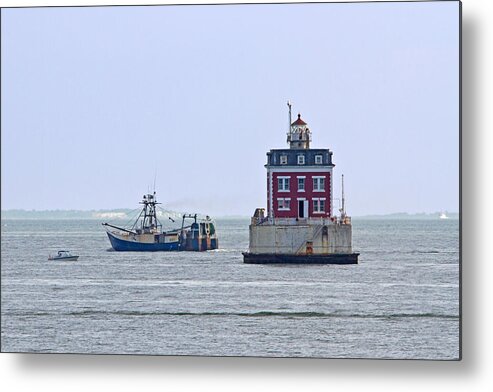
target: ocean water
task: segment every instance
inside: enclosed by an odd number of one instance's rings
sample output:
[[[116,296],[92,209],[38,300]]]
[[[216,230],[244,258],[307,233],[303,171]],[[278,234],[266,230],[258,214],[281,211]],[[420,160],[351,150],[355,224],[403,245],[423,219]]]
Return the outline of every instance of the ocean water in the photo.
[[[359,265],[336,266],[243,265],[241,252],[248,248],[248,220],[217,220],[220,250],[207,252],[125,253],[111,251],[109,242],[99,222],[88,220],[1,220],[1,350],[7,352],[236,356],[425,359],[453,360],[459,357],[459,220],[353,220],[353,249],[361,253]],[[59,249],[68,249],[81,256],[77,262],[48,261],[47,256]]]

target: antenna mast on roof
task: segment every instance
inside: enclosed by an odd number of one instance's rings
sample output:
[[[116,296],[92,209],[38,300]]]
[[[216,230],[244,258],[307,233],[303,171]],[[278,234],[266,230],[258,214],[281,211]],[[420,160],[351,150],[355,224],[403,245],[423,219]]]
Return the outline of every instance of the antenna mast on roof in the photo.
[[[289,100],[288,99],[287,103],[289,110],[289,119],[288,130],[288,134],[291,130],[291,125],[292,121],[291,112],[291,104]]]

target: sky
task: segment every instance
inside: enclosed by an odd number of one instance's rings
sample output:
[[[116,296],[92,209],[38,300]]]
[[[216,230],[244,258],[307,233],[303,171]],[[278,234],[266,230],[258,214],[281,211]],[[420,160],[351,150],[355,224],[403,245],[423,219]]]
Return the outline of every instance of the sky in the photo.
[[[459,211],[459,3],[454,1],[436,2],[325,4],[291,4],[1,9],[1,208],[36,210],[137,208],[142,195],[155,187],[164,209],[220,215],[251,215],[256,208],[266,206],[266,153],[273,148],[285,148],[288,123],[287,99],[292,102],[293,118],[299,112],[312,131],[312,148],[329,148],[333,153],[335,198],[340,194],[340,175],[344,174],[347,213],[352,216],[401,212]]]

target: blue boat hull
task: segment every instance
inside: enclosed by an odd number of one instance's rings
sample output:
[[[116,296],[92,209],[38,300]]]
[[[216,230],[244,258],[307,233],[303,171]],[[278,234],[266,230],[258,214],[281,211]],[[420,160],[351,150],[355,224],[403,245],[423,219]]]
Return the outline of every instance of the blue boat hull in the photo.
[[[158,243],[144,243],[133,241],[128,241],[117,238],[109,232],[107,232],[110,241],[112,246],[115,251],[135,251],[139,252],[158,251],[176,251],[180,250],[180,242]]]

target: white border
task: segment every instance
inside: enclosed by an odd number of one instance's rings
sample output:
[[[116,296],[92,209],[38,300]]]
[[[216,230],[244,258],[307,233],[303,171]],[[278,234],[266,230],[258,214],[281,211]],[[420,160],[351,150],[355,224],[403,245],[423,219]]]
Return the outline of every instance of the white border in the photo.
[[[464,24],[464,62],[463,185],[464,212],[470,216],[464,222],[463,238],[464,242],[464,358],[463,362],[401,361],[230,358],[109,356],[31,354],[0,354],[1,383],[5,391],[30,390],[40,392],[117,390],[121,392],[148,391],[162,389],[177,391],[201,390],[218,392],[223,391],[328,391],[402,392],[431,391],[487,391],[493,384],[493,373],[491,367],[493,352],[493,313],[491,309],[493,264],[489,262],[491,251],[490,242],[493,213],[493,184],[490,171],[493,166],[493,156],[490,152],[493,142],[493,112],[490,107],[493,100],[493,52],[490,47],[493,40],[493,25],[490,20],[493,13],[492,0],[463,0]],[[102,4],[96,1],[40,1],[10,0],[0,2],[1,6],[44,5]],[[106,1],[105,4],[138,4],[139,1]],[[141,4],[165,3],[149,0]]]

